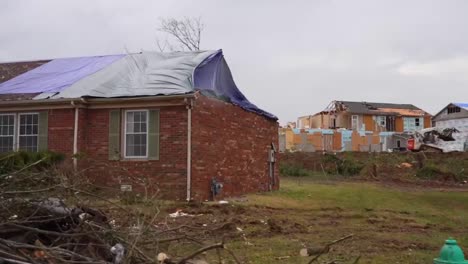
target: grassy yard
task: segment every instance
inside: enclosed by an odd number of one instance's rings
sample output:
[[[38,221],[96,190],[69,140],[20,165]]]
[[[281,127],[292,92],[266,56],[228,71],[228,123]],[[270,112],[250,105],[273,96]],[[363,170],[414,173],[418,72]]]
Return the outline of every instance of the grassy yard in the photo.
[[[221,205],[215,202],[205,203],[165,203],[155,206],[163,211],[155,222],[167,224],[171,227],[184,225],[195,226],[205,231],[204,236],[196,237],[206,244],[220,242],[224,237],[228,248],[235,252],[243,263],[308,263],[311,257],[299,257],[299,250],[305,246],[316,248],[352,233],[353,238],[334,245],[329,253],[321,257],[319,263],[352,263],[360,255],[360,263],[386,264],[391,263],[432,263],[432,259],[437,256],[446,238],[454,237],[468,254],[468,189],[453,189],[418,188],[409,186],[387,185],[364,182],[346,182],[335,179],[331,180],[319,179],[312,177],[300,177],[288,178],[282,177],[281,190],[275,192],[249,195],[241,199],[232,199],[229,204]],[[199,249],[199,244],[175,242],[158,249],[152,246],[148,254],[156,254],[161,251],[168,252],[177,259]],[[169,219],[166,215],[175,211],[177,208],[192,216]],[[220,263],[216,252],[210,252],[203,257],[210,263]],[[148,209],[147,216],[153,217],[155,205],[131,207],[139,210]],[[235,263],[225,254],[223,263]],[[190,232],[186,235],[194,236]]]
[[[427,190],[381,186],[368,183],[348,183],[334,181],[318,183],[304,178],[283,178],[280,191],[272,193],[247,196],[249,201],[238,204],[247,210],[243,215],[239,215],[241,221],[237,223],[245,231],[245,239],[234,242],[231,246],[241,255],[246,256],[250,263],[306,263],[310,259],[297,256],[300,248],[305,245],[315,247],[349,234],[354,234],[354,238],[334,246],[332,251],[321,259],[325,261],[342,260],[338,263],[352,263],[357,256],[362,256],[360,263],[431,263],[446,238],[453,237],[468,251],[468,192],[431,189]],[[262,223],[269,223],[264,226],[256,224],[255,218]]]

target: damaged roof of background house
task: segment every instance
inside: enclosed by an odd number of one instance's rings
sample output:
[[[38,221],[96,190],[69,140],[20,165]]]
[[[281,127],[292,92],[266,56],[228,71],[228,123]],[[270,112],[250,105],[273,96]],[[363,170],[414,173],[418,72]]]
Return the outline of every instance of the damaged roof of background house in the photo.
[[[264,116],[271,119],[277,120],[276,116],[261,109],[249,102],[236,85],[221,50],[214,51],[178,52],[167,53],[145,52],[134,54],[101,56],[55,59],[50,61],[0,84],[0,100],[22,100],[26,99],[37,100],[86,98],[113,98],[151,96],[178,95],[191,94],[198,91],[205,95],[215,97],[227,101],[244,109]],[[3,64],[4,68],[9,65]]]
[[[338,111],[345,111],[354,114],[384,115],[390,115],[413,116],[418,116],[429,115],[428,113],[421,109],[411,104],[399,104],[385,103],[363,102],[341,101],[334,101],[334,108]]]

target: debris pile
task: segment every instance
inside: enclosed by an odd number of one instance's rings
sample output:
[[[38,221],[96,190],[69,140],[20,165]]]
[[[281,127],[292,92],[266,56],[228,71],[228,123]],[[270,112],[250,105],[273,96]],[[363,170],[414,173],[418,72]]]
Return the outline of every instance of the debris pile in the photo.
[[[220,229],[225,223],[218,223],[211,225],[197,222],[196,218],[204,214],[190,214],[179,209],[173,214],[161,214],[160,201],[153,198],[142,201],[138,207],[128,203],[123,194],[118,190],[102,189],[73,172],[29,170],[22,169],[18,171],[10,171],[0,176],[0,264],[53,264],[70,263],[91,264],[150,263],[165,264],[178,263],[182,264],[204,263],[209,251],[217,255],[218,259],[226,258],[237,263],[241,263],[231,250],[227,249],[224,240],[226,236],[220,236]],[[192,221],[184,221],[184,219],[196,219]],[[26,165],[30,168],[36,165]]]
[[[67,207],[59,198],[49,198],[42,200],[30,200],[10,198],[2,202],[2,206],[11,209],[2,213],[2,221],[0,225],[0,263],[112,263],[116,264],[123,263],[125,249],[116,235],[103,212],[83,206],[79,207]],[[4,214],[13,208],[16,214],[12,215]],[[135,254],[135,259],[144,262],[144,258]]]

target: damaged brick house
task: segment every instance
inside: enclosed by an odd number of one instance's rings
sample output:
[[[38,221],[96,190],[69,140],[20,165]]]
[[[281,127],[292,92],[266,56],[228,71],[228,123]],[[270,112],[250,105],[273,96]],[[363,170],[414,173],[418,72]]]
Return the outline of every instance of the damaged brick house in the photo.
[[[278,125],[276,117],[249,102],[236,86],[222,51],[210,51],[165,53],[145,52],[134,54],[57,59],[45,61],[10,63],[0,64],[0,153],[19,150],[34,151],[48,150],[63,153],[71,160],[74,155],[86,157],[82,160],[72,159],[78,169],[85,169],[86,177],[113,186],[137,189],[144,188],[159,191],[164,198],[205,200],[211,198],[213,187],[221,187],[219,197],[279,189],[278,166],[274,159],[274,153],[278,143]]]
[[[324,110],[314,115],[301,117],[298,118],[298,123],[301,129],[307,126],[310,128],[323,128],[332,129],[343,128],[351,130],[355,130],[379,132],[408,132],[425,128],[431,127],[431,115],[423,110],[411,104],[374,103],[368,102],[334,101]]]
[[[423,110],[411,104],[376,103],[368,102],[332,101],[324,110],[314,115],[306,116],[298,118],[298,124],[300,128],[317,128],[338,130],[347,135],[341,140],[345,150],[356,150],[355,142],[349,139],[353,138],[352,134],[358,134],[366,139],[359,144],[365,147],[359,150],[371,151],[406,150],[407,141],[413,131],[419,130],[424,128],[431,127],[431,115]],[[345,143],[345,138],[349,142]]]

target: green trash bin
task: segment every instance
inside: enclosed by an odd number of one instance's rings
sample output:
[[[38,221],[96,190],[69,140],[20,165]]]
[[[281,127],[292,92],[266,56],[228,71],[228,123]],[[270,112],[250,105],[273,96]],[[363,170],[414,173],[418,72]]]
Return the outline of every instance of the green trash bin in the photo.
[[[434,259],[434,264],[468,264],[468,261],[465,260],[463,251],[462,251],[460,247],[458,246],[457,241],[452,238],[449,238],[449,239],[445,241],[445,244],[441,249],[439,257]]]

